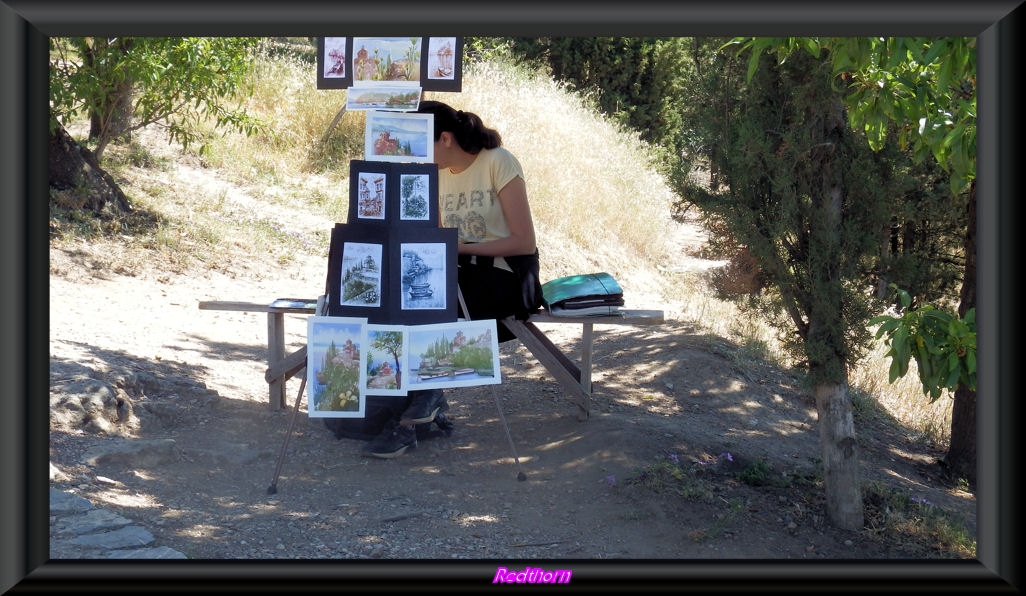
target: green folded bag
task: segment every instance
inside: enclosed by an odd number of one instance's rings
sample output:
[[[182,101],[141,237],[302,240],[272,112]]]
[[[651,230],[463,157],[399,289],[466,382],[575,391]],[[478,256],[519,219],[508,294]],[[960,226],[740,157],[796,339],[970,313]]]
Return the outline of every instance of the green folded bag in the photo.
[[[552,280],[542,284],[542,294],[547,307],[571,307],[575,305],[589,305],[606,304],[623,305],[623,291],[617,281],[606,271],[586,274],[568,276]]]

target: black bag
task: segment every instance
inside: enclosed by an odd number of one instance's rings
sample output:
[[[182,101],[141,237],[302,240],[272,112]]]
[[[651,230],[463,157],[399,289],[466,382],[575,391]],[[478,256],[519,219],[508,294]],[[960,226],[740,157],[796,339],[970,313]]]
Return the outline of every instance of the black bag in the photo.
[[[540,264],[539,253],[537,250],[532,254],[503,257],[507,263],[521,281],[522,301],[522,309],[515,313],[515,319],[525,320],[532,314],[536,313],[542,306],[544,301],[542,287],[540,280]]]

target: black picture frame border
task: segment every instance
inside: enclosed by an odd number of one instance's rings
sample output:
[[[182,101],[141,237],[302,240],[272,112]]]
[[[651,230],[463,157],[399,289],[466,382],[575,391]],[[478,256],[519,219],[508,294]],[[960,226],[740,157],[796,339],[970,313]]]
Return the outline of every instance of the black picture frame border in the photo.
[[[420,77],[421,85],[424,91],[453,92],[461,92],[464,56],[464,38],[455,36],[430,36],[424,37],[421,45],[422,49],[421,70]],[[428,77],[430,61],[427,57],[431,39],[443,37],[454,39],[453,79],[432,79]]]
[[[559,588],[573,591],[734,591],[739,592],[852,590],[974,593],[978,591],[1017,592],[1021,585],[1021,537],[1019,533],[1021,433],[1018,428],[1018,357],[1021,347],[1015,334],[1021,301],[1015,290],[1022,235],[1018,229],[1021,190],[1022,100],[1018,85],[1024,12],[1018,2],[976,3],[934,2],[927,5],[900,0],[887,2],[630,4],[585,20],[579,10],[552,1],[531,11],[491,3],[461,7],[460,28],[482,35],[972,35],[980,39],[980,173],[981,289],[979,317],[981,352],[993,355],[994,362],[980,365],[981,478],[980,555],[976,561],[687,561],[561,560],[557,564],[575,571],[572,584]],[[386,588],[476,590],[495,573],[496,561],[52,561],[47,557],[47,314],[41,305],[47,297],[46,168],[46,36],[89,35],[319,35],[346,25],[388,31],[397,27],[393,5],[367,6],[348,14],[331,3],[273,10],[245,10],[214,0],[197,7],[158,0],[146,3],[33,0],[0,0],[0,125],[3,154],[0,194],[4,199],[3,235],[11,250],[0,251],[12,280],[4,288],[4,376],[19,392],[3,402],[4,469],[10,478],[2,490],[4,558],[0,570],[0,592],[13,586],[10,593],[88,591],[115,591],[316,592]],[[401,16],[409,29],[452,29],[452,15],[420,3]]]
[[[391,322],[395,324],[416,325],[434,323],[447,323],[456,321],[458,317],[458,266],[456,256],[457,252],[458,232],[455,228],[417,227],[404,227],[400,230],[394,230],[395,236],[390,243],[393,267],[389,279]],[[446,253],[444,259],[446,263],[445,280],[446,297],[444,307],[437,309],[402,309],[403,245],[410,243],[435,243],[444,245]]]
[[[357,226],[342,224],[336,224],[332,231],[329,252],[329,261],[327,307],[328,316],[367,318],[369,323],[382,324],[391,322],[391,288],[390,279],[392,266],[390,240],[390,231],[387,227]],[[375,244],[381,246],[380,296],[378,306],[357,306],[342,303],[340,294],[342,275],[342,264],[345,257],[344,244],[348,243]]]
[[[317,37],[317,55],[316,59],[317,75],[317,89],[347,89],[353,85],[352,61],[353,41],[353,37],[345,37],[346,59],[344,61],[346,68],[346,74],[342,77],[329,77],[324,74],[327,63],[326,48],[326,41],[327,37]],[[345,36],[327,36],[330,37],[343,37]]]
[[[397,217],[395,199],[397,195],[393,188],[398,182],[395,180],[393,162],[372,160],[355,159],[350,161],[350,180],[349,205],[346,224],[355,226],[360,225],[387,227],[393,226]],[[379,219],[360,216],[360,174],[369,174],[381,173],[384,177],[385,188],[382,203],[385,216]]]

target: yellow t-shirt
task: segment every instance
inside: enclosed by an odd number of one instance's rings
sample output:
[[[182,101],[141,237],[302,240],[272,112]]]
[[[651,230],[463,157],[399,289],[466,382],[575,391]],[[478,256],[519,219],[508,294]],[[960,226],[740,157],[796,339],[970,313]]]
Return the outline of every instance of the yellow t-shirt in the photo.
[[[481,150],[468,169],[454,175],[446,169],[439,170],[439,218],[441,227],[458,228],[458,242],[484,242],[509,236],[510,232],[498,198],[498,192],[517,176],[523,177],[522,167],[514,155],[503,147]]]

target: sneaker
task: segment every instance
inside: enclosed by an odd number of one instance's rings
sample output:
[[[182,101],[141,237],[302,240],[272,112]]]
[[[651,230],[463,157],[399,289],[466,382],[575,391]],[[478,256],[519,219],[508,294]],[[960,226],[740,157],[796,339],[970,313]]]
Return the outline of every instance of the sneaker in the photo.
[[[435,417],[431,423],[424,423],[415,425],[416,437],[418,442],[443,436],[447,437],[451,436],[454,426],[453,422],[440,412]],[[437,425],[437,429],[432,427]]]
[[[387,459],[400,456],[409,448],[416,448],[417,440],[415,429],[391,422],[382,432],[363,447],[362,452],[365,456]]]
[[[411,391],[409,394],[412,399],[409,405],[401,416],[401,424],[412,425],[432,422],[440,412],[449,408],[442,390],[438,389]]]
[[[443,435],[447,437],[451,435],[454,427],[453,422],[447,418],[444,414],[440,413],[435,417],[434,422]],[[447,405],[441,409],[443,410],[447,409]]]

